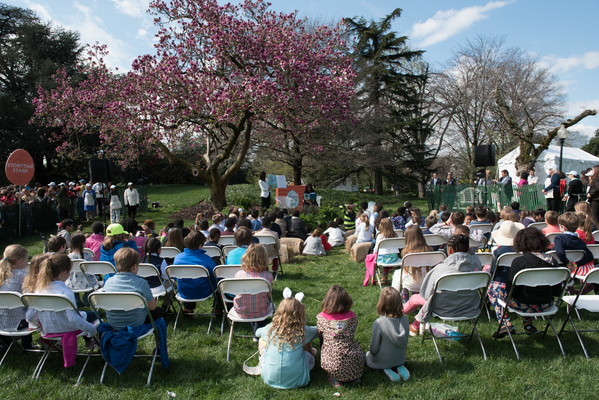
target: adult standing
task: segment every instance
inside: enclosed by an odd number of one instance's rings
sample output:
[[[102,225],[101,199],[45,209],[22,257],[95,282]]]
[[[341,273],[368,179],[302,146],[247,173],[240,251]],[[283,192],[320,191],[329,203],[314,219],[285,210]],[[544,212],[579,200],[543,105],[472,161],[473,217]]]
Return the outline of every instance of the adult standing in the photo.
[[[101,217],[104,215],[104,195],[106,190],[106,186],[105,184],[100,182],[96,182],[92,187],[95,193],[96,202],[97,210],[97,215]]]
[[[429,185],[433,185],[432,186],[436,185],[440,185],[442,182],[440,178],[438,178],[438,174],[436,172],[432,174],[434,175],[433,176],[429,183]]]
[[[550,165],[548,168],[548,179],[545,183],[545,187],[542,191],[546,198],[547,204],[547,211],[551,210],[559,212],[560,200],[560,175],[556,165]]]
[[[127,208],[128,218],[135,219],[138,206],[140,202],[139,198],[139,194],[137,190],[133,187],[133,183],[129,181],[127,188],[124,193],[124,203]]]
[[[535,170],[533,169],[532,168],[529,172],[528,178],[527,178],[529,186],[530,185],[536,185],[538,182],[538,176],[535,175]]]
[[[573,170],[567,174],[570,181],[568,185],[567,193],[562,200],[567,201],[566,208],[566,212],[572,211],[573,213],[575,210],[575,204],[580,200],[580,195],[584,194],[583,184],[579,179],[578,172]]]
[[[592,174],[590,177],[589,192],[587,196],[591,205],[592,216],[596,222],[599,217],[599,166],[594,166],[592,170]]]
[[[457,185],[457,182],[455,178],[453,178],[452,174],[450,171],[447,175],[447,179],[442,183],[445,185]]]
[[[500,171],[501,175],[500,179],[495,182],[499,185],[503,185],[504,190],[503,191],[506,198],[506,201],[501,203],[508,204],[510,203],[513,196],[512,178],[509,175],[508,171],[504,169],[505,170]]]
[[[261,198],[261,210],[265,210],[269,208],[271,203],[271,197],[269,183],[266,179],[266,175],[265,171],[261,171],[259,178],[259,185],[261,192],[260,196]]]

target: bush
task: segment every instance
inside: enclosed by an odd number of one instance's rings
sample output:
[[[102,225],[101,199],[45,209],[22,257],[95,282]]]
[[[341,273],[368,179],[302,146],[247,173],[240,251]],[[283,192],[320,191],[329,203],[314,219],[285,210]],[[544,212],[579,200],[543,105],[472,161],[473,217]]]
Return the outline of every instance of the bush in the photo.
[[[304,221],[306,225],[312,229],[315,229],[318,224],[322,224],[325,229],[329,222],[334,220],[339,217],[342,217],[342,210],[337,206],[321,206],[316,213],[301,214],[300,218]]]
[[[228,204],[240,207],[247,211],[253,208],[260,203],[260,190],[258,185],[244,184],[240,184],[236,185],[229,185],[226,190],[226,199]],[[275,197],[271,194],[271,198]]]

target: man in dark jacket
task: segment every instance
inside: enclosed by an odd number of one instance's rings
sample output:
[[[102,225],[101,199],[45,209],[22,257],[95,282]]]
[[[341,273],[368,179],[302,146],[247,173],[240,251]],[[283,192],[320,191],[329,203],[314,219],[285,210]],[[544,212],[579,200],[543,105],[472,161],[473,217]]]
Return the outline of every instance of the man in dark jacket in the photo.
[[[300,213],[299,210],[293,210],[292,217],[289,226],[287,237],[292,237],[299,238],[304,240],[308,237],[307,233],[308,231],[306,226],[303,221],[299,217]]]

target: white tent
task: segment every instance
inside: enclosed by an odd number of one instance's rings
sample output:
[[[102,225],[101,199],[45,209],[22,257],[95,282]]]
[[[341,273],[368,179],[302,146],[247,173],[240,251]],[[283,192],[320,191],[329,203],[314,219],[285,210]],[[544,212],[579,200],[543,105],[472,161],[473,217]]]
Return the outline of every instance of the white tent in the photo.
[[[578,148],[568,147],[563,147],[563,154],[562,169],[564,173],[574,170],[579,172],[599,164],[599,158],[592,155]],[[548,149],[542,152],[538,158],[535,167],[535,173],[539,178],[538,184],[542,184],[547,177],[547,168],[553,164],[559,167],[560,155],[560,146],[556,145],[550,145]],[[516,174],[515,161],[520,152],[520,148],[517,147],[498,161],[498,172],[502,170],[507,170],[514,184],[518,183],[519,179]]]

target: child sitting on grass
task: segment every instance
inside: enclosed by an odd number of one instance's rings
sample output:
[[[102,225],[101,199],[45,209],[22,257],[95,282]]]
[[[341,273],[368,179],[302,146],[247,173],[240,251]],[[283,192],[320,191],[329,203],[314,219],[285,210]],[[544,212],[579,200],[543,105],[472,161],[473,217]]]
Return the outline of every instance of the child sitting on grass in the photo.
[[[262,373],[261,375],[264,382],[273,388],[284,389],[307,386],[311,380],[309,372],[314,367],[316,350],[312,348],[311,342],[318,337],[317,327],[306,326],[306,318],[305,307],[301,302],[304,293],[298,293],[295,297],[291,297],[291,291],[287,287],[283,292],[284,300],[281,301],[273,318],[272,323],[257,330],[256,334],[260,339]]]
[[[312,235],[305,240],[304,244],[304,248],[302,254],[305,255],[311,255],[320,256],[327,255],[323,245],[321,238],[320,238],[323,234],[323,229],[318,227],[314,231]]]
[[[372,330],[372,336],[368,351],[365,357],[365,362],[367,366],[373,369],[383,370],[389,379],[395,382],[409,379],[409,372],[404,365],[406,360],[405,354],[408,343],[409,333],[409,324],[407,318],[403,313],[403,307],[399,292],[394,287],[385,287],[382,291],[377,306],[377,311],[379,318],[373,323]]]

